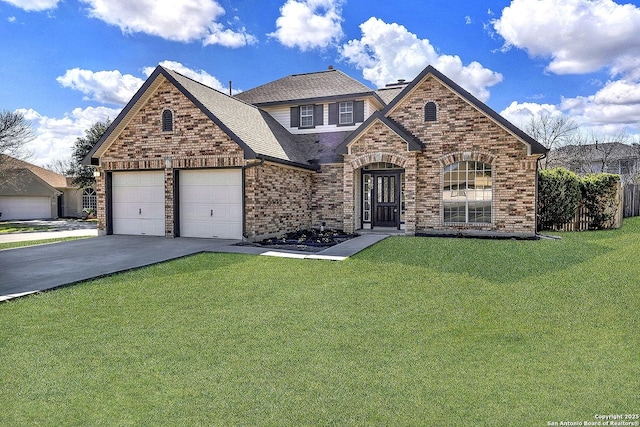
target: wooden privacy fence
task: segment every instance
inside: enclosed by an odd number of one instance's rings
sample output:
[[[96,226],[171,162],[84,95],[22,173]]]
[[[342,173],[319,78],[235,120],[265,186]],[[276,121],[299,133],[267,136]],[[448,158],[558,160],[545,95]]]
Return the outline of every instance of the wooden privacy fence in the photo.
[[[624,187],[624,205],[623,214],[625,218],[630,217],[640,216],[640,184],[626,184]]]
[[[611,220],[604,224],[604,229],[614,229],[619,228],[622,226],[624,214],[626,206],[626,188],[623,187],[622,183],[618,182],[617,187],[615,209],[614,215]],[[577,210],[574,219],[561,227],[561,231],[587,231],[592,220],[589,215],[588,209],[582,205]]]

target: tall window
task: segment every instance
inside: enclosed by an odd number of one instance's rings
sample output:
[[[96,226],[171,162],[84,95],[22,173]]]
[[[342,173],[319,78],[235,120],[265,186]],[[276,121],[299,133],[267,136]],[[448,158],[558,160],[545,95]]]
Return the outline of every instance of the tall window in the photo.
[[[436,106],[435,102],[427,102],[424,109],[424,118],[425,122],[428,121],[436,121],[437,119],[437,115]]]
[[[300,106],[300,127],[311,127],[314,125],[313,120],[314,107],[315,106],[311,105]]]
[[[444,176],[443,201],[445,223],[491,223],[492,217],[492,172],[490,164],[473,161],[463,161],[444,167]]]
[[[171,110],[165,109],[162,113],[162,131],[165,132],[169,132],[173,131],[173,114]]]
[[[339,124],[350,124],[354,123],[353,106],[353,101],[347,102],[339,102]]]
[[[82,206],[83,210],[87,209],[96,210],[97,208],[97,197],[95,189],[91,188],[86,188],[83,190],[82,201]]]

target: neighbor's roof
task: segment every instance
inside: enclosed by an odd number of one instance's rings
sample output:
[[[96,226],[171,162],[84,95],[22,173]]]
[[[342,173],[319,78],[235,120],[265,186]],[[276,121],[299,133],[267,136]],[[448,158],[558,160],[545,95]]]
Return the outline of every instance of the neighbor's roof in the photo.
[[[623,160],[636,158],[640,157],[640,151],[637,146],[616,142],[610,142],[606,143],[589,144],[577,145],[567,145],[552,151],[559,157],[565,156],[571,158],[579,154],[583,159],[596,160],[601,160],[605,158],[610,161],[615,160]]]
[[[367,86],[336,69],[331,69],[323,71],[301,74],[294,74],[237,94],[236,98],[255,105],[270,105],[299,101],[327,99],[349,96],[377,96],[373,90]]]
[[[246,159],[260,157],[304,167],[311,167],[304,153],[300,152],[292,136],[272,117],[254,106],[223,93],[171,70],[158,66],[133,98],[114,121],[105,134],[85,159],[85,163],[89,158],[102,155],[128,123],[130,111],[133,115],[152,95],[146,91],[154,92],[162,79],[168,80],[190,100],[244,150]]]
[[[71,185],[65,176],[49,170],[15,158],[4,154],[0,154],[1,159],[0,163],[3,169],[11,170],[26,169],[32,172],[42,180],[52,187],[57,188],[71,188],[76,186]]]

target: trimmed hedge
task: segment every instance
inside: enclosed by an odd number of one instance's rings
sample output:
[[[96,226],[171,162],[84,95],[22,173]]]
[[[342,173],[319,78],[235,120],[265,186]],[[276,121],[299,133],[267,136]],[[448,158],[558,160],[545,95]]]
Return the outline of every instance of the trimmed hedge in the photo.
[[[621,180],[619,175],[603,173],[584,176],[581,180],[582,202],[587,209],[591,220],[589,226],[590,229],[601,229],[605,228],[606,223],[613,219],[617,210],[616,202],[617,184]]]
[[[560,168],[540,170],[538,177],[538,230],[560,230],[563,225],[574,221],[576,210],[583,205],[589,213],[589,229],[602,229],[606,227],[607,223],[613,219],[618,208],[616,203],[617,183],[621,180],[619,175],[604,173],[587,175],[581,178],[573,172]]]
[[[561,168],[545,169],[539,171],[538,184],[538,229],[557,229],[562,227],[562,225],[573,220],[581,199],[580,177],[573,172]]]

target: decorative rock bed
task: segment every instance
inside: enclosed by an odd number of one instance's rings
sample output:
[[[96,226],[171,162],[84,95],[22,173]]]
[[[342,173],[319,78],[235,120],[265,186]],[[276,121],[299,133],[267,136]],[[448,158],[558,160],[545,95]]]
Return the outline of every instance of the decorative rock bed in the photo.
[[[345,233],[341,230],[334,230],[326,229],[324,230],[313,229],[309,230],[304,230],[288,233],[284,237],[271,238],[252,243],[244,242],[239,245],[248,245],[275,249],[310,252],[318,252],[357,236],[357,234],[351,234]]]

